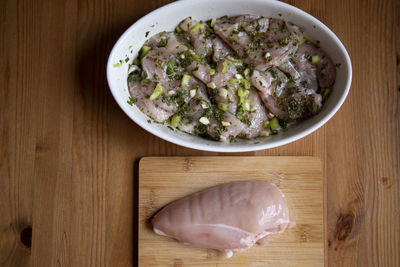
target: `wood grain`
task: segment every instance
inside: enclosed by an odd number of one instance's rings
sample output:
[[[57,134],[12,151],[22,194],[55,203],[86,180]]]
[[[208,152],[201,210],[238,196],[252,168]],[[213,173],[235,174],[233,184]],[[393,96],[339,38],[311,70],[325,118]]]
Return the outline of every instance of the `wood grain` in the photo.
[[[39,0],[2,0],[0,7],[0,148],[0,266],[135,266],[137,255],[137,234],[134,230],[137,222],[137,160],[144,156],[209,156],[218,154],[191,150],[173,145],[147,133],[128,119],[116,104],[108,90],[105,75],[105,63],[112,46],[122,32],[138,18],[169,1],[87,0],[83,1]],[[317,156],[322,160],[327,181],[327,251],[329,266],[400,266],[400,156],[399,113],[400,3],[395,0],[380,1],[342,0],[286,0],[291,4],[300,8],[318,18],[334,31],[347,48],[353,63],[353,81],[349,96],[340,111],[323,127],[313,134],[294,143],[274,149],[241,155],[266,155]]]
[[[139,170],[139,266],[173,266],[177,261],[183,266],[260,266],[324,266],[324,215],[323,211],[324,181],[322,174],[322,164],[318,158],[308,157],[146,157],[141,159]],[[296,227],[290,229],[279,235],[270,236],[268,244],[261,246],[257,245],[244,252],[237,253],[228,261],[223,254],[210,249],[200,249],[184,245],[165,237],[156,235],[148,221],[158,210],[172,201],[212,186],[229,182],[243,180],[272,182],[278,186],[284,195],[290,211],[290,218],[296,222]]]

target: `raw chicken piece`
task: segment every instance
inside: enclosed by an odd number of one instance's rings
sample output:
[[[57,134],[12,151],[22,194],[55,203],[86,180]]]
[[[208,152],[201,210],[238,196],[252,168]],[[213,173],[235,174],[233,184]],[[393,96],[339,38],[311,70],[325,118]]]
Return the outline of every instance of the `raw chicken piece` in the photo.
[[[243,132],[244,136],[244,137],[250,139],[259,136],[260,134],[264,129],[263,123],[268,120],[268,118],[266,110],[259,95],[254,88],[253,86],[249,91],[249,94],[248,98],[250,101],[250,106],[249,119],[248,128],[247,126]]]
[[[191,43],[192,43],[196,53],[203,57],[211,55],[212,51],[212,42],[210,37],[211,33],[211,29],[209,28],[207,24],[194,20],[190,17],[188,17],[179,24],[179,27],[190,36]]]
[[[230,141],[230,137],[235,137],[242,133],[245,129],[246,125],[229,112],[225,112],[223,121],[230,124],[229,126],[224,126],[220,124],[217,120],[213,119],[211,120],[211,124],[209,128],[207,129],[207,133],[216,140],[224,142],[228,142]]]
[[[288,79],[285,74],[278,69],[274,67],[262,72],[255,70],[251,78],[251,82],[259,91],[260,96],[268,109],[271,112],[280,119],[285,120],[293,120],[308,117],[319,112],[322,105],[322,97],[315,90],[306,88],[302,86],[299,86],[289,80]]]
[[[215,33],[220,37],[241,57],[245,57],[244,62],[261,71],[265,70],[271,66],[278,66],[287,61],[290,55],[294,53],[298,47],[298,43],[302,40],[303,36],[300,30],[297,26],[289,24],[282,20],[273,18],[269,19],[261,17],[251,16],[246,15],[229,18],[222,18],[218,19],[214,27]]]
[[[148,95],[145,94],[142,85],[140,81],[136,81],[134,82],[130,82],[129,84],[129,88],[130,94],[132,98],[135,102],[138,108],[140,109],[146,114],[153,119],[158,122],[163,122],[168,119],[174,113],[163,109],[156,105],[153,101],[149,100]]]
[[[227,44],[218,37],[217,37],[212,40],[213,56],[213,61],[216,63],[221,60],[225,58],[228,55],[233,55],[233,52]]]
[[[295,224],[289,217],[289,210],[281,192],[274,184],[265,182],[232,182],[207,189],[171,203],[165,207],[154,216],[152,222],[155,233],[174,238],[183,243],[205,248],[210,248],[227,252],[227,255],[250,248],[257,242],[272,234],[281,233]]]
[[[324,88],[332,86],[335,80],[336,76],[336,70],[334,65],[332,61],[322,50],[312,43],[306,42],[299,47],[294,56],[296,67],[300,74],[303,80],[308,84],[313,85],[306,88],[318,90],[317,77],[320,87]],[[317,62],[313,64],[311,61],[312,56],[317,57]]]

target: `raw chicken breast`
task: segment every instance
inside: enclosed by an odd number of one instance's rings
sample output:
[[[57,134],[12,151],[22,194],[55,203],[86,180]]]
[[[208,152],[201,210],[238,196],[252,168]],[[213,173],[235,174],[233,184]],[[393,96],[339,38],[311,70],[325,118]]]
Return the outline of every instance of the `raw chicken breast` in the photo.
[[[260,96],[268,110],[281,120],[292,120],[309,117],[319,112],[322,105],[322,96],[313,89],[306,88],[302,86],[298,86],[292,81],[287,78],[285,74],[278,69],[274,67],[262,72],[255,70],[251,78],[252,83],[259,91]]]
[[[294,56],[294,60],[296,64],[296,67],[300,74],[303,79],[309,84],[316,83],[310,87],[315,90],[319,87],[317,83],[316,85],[317,77],[320,87],[324,88],[332,86],[336,78],[336,69],[332,61],[318,46],[308,42],[306,42],[299,47]],[[316,57],[317,61],[314,65],[311,61],[311,57]]]
[[[215,33],[225,41],[240,57],[245,57],[244,62],[254,67],[259,70],[265,70],[271,66],[278,66],[287,61],[289,57],[297,50],[298,44],[302,39],[303,35],[297,26],[289,24],[282,20],[278,19],[259,17],[246,15],[228,18],[222,18],[218,19],[214,27]]]
[[[171,203],[165,207],[154,216],[152,222],[155,233],[174,238],[183,243],[205,248],[211,248],[230,253],[248,249],[257,242],[271,234],[281,233],[294,224],[289,217],[289,210],[281,192],[274,184],[265,182],[232,182],[207,189]]]

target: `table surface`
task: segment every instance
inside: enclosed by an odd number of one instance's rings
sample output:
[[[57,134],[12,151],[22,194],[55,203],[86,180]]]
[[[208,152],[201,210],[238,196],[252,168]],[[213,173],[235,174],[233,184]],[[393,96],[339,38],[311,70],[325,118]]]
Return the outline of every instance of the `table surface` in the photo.
[[[105,75],[106,60],[113,44],[126,28],[148,12],[168,2],[163,0],[116,0],[58,1],[2,0],[0,6],[0,266],[135,266],[137,257],[137,161],[144,156],[176,156],[229,155],[191,150],[164,141],[146,132],[130,120],[119,108],[109,92]],[[316,17],[333,30],[346,46],[353,63],[353,82],[348,98],[338,113],[323,127],[314,133],[292,144],[269,150],[233,155],[281,155],[316,156],[321,158],[327,180],[327,205],[328,219],[326,233],[329,266],[400,266],[399,104],[400,86],[400,2],[395,0],[380,1],[344,0],[290,0],[289,3],[302,9]]]

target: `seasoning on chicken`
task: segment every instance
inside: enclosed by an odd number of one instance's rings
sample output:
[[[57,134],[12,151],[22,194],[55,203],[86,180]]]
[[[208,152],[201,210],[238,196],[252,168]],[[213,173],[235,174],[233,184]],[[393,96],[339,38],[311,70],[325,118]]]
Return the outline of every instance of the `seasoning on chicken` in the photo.
[[[226,16],[206,21],[198,21],[190,17],[183,20],[176,28],[174,32],[161,32],[153,36],[145,42],[138,56],[128,70],[128,86],[131,97],[130,104],[135,103],[138,108],[159,123],[168,123],[175,128],[184,132],[224,142],[235,142],[238,138],[249,139],[276,134],[292,123],[315,115],[320,111],[335,82],[336,70],[332,61],[320,48],[318,42],[315,44],[305,38],[300,27],[280,19],[248,15],[230,17]]]

